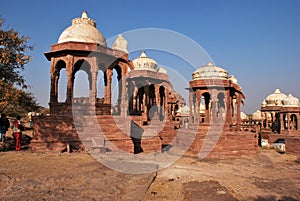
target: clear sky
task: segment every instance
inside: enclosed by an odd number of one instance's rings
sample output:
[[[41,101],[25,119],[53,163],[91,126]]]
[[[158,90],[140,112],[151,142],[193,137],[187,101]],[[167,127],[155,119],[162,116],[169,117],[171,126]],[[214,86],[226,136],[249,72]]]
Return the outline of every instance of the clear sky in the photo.
[[[33,59],[26,68],[25,77],[39,103],[43,106],[47,106],[49,99],[50,78],[49,71],[50,64],[42,53],[49,51],[52,44],[56,43],[61,32],[70,25],[73,18],[81,16],[82,11],[86,10],[90,18],[97,20],[97,27],[107,39],[117,34],[140,28],[157,28],[171,30],[185,35],[201,45],[213,60],[215,64],[222,67],[228,71],[230,75],[237,77],[246,97],[245,106],[241,109],[247,113],[252,113],[259,108],[262,100],[276,88],[280,88],[283,93],[290,93],[299,98],[300,94],[299,86],[300,82],[300,0],[225,0],[165,1],[161,0],[143,1],[133,1],[59,0],[45,1],[41,0],[29,0],[25,1],[13,0],[1,0],[0,14],[5,20],[4,26],[10,26],[26,36],[32,37],[30,42],[34,47],[34,51],[29,52]],[[153,55],[147,55],[169,67],[176,66],[176,62],[160,61],[160,55],[154,51]],[[191,76],[185,79],[191,80]]]

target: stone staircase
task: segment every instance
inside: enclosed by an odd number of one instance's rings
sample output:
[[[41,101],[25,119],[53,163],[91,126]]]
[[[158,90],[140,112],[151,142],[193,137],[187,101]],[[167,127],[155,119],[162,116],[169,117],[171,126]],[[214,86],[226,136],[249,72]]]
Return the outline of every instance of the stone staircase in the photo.
[[[134,145],[131,136],[131,122],[133,122],[144,131],[141,137],[141,146],[145,152],[160,151],[162,146],[161,140],[158,134],[154,135],[155,129],[145,126],[142,127],[142,122],[139,116],[130,117],[126,117],[107,115],[92,116],[92,115],[77,115],[72,116],[54,116],[34,117],[33,140],[31,141],[30,148],[35,151],[48,151],[52,150],[57,151],[61,151],[70,145],[72,149],[76,149],[90,151],[121,151],[132,153],[134,152]]]

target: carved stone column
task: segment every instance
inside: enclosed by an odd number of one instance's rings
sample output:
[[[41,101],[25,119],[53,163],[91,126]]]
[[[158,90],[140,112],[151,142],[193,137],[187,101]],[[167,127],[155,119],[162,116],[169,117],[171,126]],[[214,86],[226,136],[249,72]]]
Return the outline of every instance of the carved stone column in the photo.
[[[227,126],[231,125],[232,123],[232,112],[231,114],[232,110],[231,105],[232,105],[231,103],[232,99],[230,95],[230,90],[227,90],[226,95],[226,111],[225,109],[226,116],[225,114],[226,119],[225,121]]]
[[[291,129],[290,130],[291,122],[291,116],[288,112],[286,115],[287,119],[287,130],[290,131]]]
[[[284,118],[284,114],[282,113],[280,113],[280,130],[282,131],[285,129],[284,125],[285,119]]]
[[[189,119],[190,117],[189,121],[192,122],[192,120],[193,110],[192,112],[193,106],[192,108],[193,104],[193,94],[194,94],[192,89],[190,89],[189,94],[189,99],[190,111],[190,115]]]
[[[112,76],[113,74],[112,69],[106,69],[105,73],[106,75],[106,80],[105,93],[105,97],[104,97],[106,105],[107,104],[111,104],[111,88]]]
[[[73,96],[73,88],[74,84],[73,81],[74,83],[73,74],[74,76],[73,67],[73,56],[69,55],[67,57],[66,71],[67,77],[67,88],[66,101],[67,103],[71,103]]]
[[[239,93],[237,96],[237,115],[236,113],[237,117],[235,118],[237,118],[236,129],[238,131],[240,131],[241,125],[241,96]]]
[[[91,78],[92,83],[91,84],[92,88],[90,94],[89,100],[91,101],[89,101],[93,106],[96,102],[97,90],[97,78],[98,72],[97,70],[93,70],[91,73],[92,79]]]
[[[157,113],[159,116],[160,108],[160,98],[159,89],[159,85],[156,84],[154,85],[155,89],[155,100],[157,108]]]
[[[72,87],[73,85],[72,80],[73,80],[72,78],[73,74],[71,70],[67,70],[69,71],[66,71],[67,77],[67,86],[66,99],[66,103],[71,103],[73,97],[73,93],[71,92],[73,92]]]
[[[167,110],[168,112],[168,96],[169,92],[167,88],[165,88],[165,92],[164,103],[164,112],[166,117],[168,114]]]
[[[195,123],[199,124],[200,111],[198,110],[200,110],[199,106],[201,101],[201,95],[199,90],[197,90],[196,93],[195,108]]]
[[[53,103],[58,101],[57,98],[58,85],[58,81],[59,73],[55,67],[55,62],[54,58],[51,59],[50,74],[51,78],[50,89],[50,103]]]
[[[121,82],[121,87],[119,97],[121,98],[120,103],[120,111],[121,109],[120,115],[122,116],[126,116],[126,113],[127,115],[129,109],[127,104],[128,100],[128,93],[126,85],[126,78],[128,71],[129,66],[128,65],[127,63],[121,63],[120,61],[119,65],[121,69],[121,76],[119,82]]]

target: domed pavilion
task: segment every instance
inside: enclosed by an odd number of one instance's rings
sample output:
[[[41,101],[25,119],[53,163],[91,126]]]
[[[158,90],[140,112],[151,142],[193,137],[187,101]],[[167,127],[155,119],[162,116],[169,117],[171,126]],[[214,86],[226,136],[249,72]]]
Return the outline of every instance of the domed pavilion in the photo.
[[[219,123],[224,123],[225,127],[235,126],[236,130],[240,130],[241,120],[241,106],[245,97],[241,90],[237,80],[234,76],[229,76],[226,70],[213,64],[210,62],[206,65],[201,67],[192,74],[192,79],[190,82],[189,92],[190,110],[190,117],[193,123],[198,123],[202,124]],[[204,106],[205,108],[205,114],[203,118],[200,118],[200,108]]]

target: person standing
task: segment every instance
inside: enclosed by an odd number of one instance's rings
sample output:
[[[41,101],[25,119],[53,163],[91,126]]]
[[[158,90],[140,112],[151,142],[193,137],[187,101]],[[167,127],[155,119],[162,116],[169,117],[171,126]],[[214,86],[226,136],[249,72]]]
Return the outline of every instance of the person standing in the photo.
[[[5,136],[6,133],[8,129],[10,124],[8,119],[7,119],[5,114],[3,113],[1,114],[0,123],[0,142],[4,142]]]
[[[19,116],[17,116],[16,120],[13,122],[12,127],[12,131],[15,143],[15,148],[18,152],[21,148],[21,142],[22,132],[24,129],[24,128],[20,120],[22,118]]]

